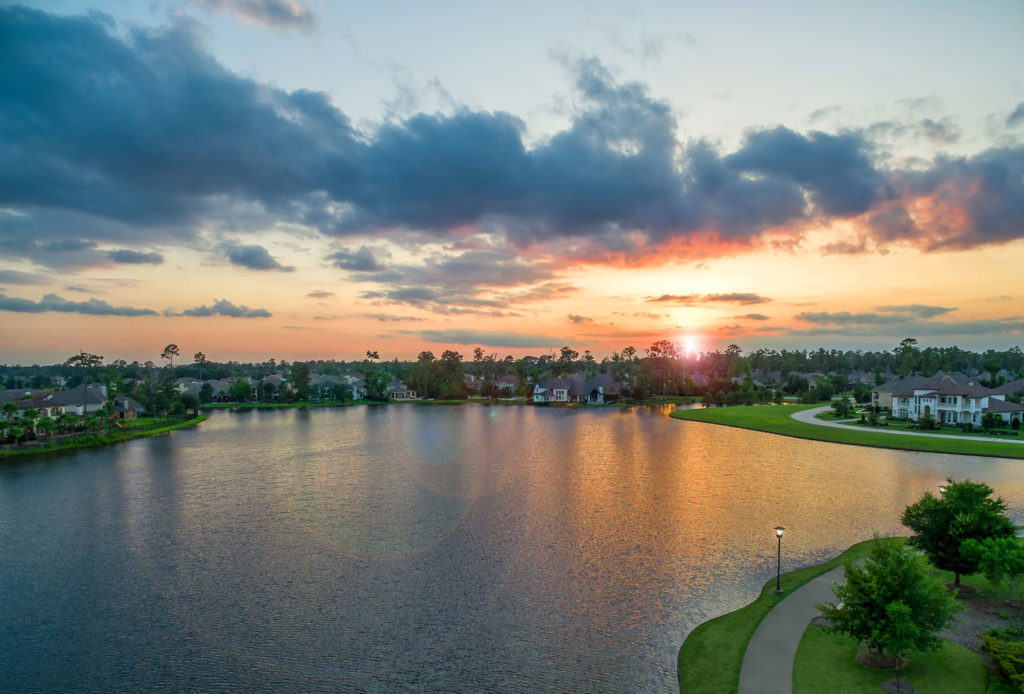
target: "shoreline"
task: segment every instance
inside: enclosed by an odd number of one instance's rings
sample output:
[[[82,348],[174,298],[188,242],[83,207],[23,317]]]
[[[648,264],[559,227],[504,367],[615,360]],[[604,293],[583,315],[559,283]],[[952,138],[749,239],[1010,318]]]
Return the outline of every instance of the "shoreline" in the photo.
[[[49,446],[45,444],[31,447],[0,450],[0,463],[13,460],[19,460],[39,456],[56,455],[88,448],[97,448],[115,445],[138,439],[164,435],[176,430],[195,427],[207,419],[207,415],[200,413],[195,417],[165,426],[143,431],[129,432],[124,432],[117,434],[103,434],[82,436],[80,440],[71,439],[65,444]]]
[[[903,436],[888,432],[833,427],[802,422],[793,418],[793,413],[822,406],[819,404],[806,405],[767,405],[677,410],[669,415],[676,419],[731,427],[821,442],[917,452],[1015,459],[1024,459],[1024,446],[1016,443],[994,439],[945,438],[929,436]]]
[[[736,609],[705,621],[691,631],[680,646],[677,658],[677,679],[682,693],[709,691],[722,692],[734,692],[738,690],[741,666],[748,644],[761,622],[776,605],[805,584],[835,568],[849,563],[868,554],[875,539],[870,539],[856,543],[837,556],[825,562],[783,573],[779,578],[782,588],[782,594],[775,594],[776,577],[770,577],[754,600]],[[905,537],[879,538],[883,542],[905,542]]]

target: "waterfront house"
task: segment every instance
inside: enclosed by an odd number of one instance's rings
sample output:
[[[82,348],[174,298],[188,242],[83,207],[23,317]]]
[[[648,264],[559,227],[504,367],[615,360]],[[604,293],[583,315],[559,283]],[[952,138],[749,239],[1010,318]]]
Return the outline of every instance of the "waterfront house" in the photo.
[[[533,402],[540,403],[558,402],[563,403],[574,403],[585,402],[587,397],[587,390],[585,381],[581,378],[577,377],[561,377],[549,379],[534,386],[533,395]]]
[[[621,384],[618,382],[607,373],[600,373],[591,378],[586,384],[585,388],[586,392],[587,402],[594,404],[601,404],[615,402],[620,399],[621,391]]]
[[[938,379],[925,379],[910,386],[896,389],[892,394],[891,411],[894,417],[916,421],[929,415],[941,424],[954,425],[972,424],[981,425],[984,414],[995,414],[1007,423],[1015,419],[1020,420],[1024,414],[1024,405],[1006,401],[1006,395],[976,384],[960,384],[948,376]]]
[[[387,397],[392,400],[399,401],[418,399],[416,391],[409,388],[403,383],[399,382],[391,382],[387,388]]]

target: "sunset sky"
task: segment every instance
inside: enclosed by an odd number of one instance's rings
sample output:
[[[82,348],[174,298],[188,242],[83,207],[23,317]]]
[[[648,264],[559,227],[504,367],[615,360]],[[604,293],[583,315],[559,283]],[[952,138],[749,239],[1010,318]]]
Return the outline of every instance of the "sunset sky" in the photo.
[[[82,349],[113,359],[156,360],[167,342],[215,360],[354,359],[376,349],[384,359],[414,359],[421,350],[543,355],[566,345],[601,356],[666,337],[696,350],[724,347],[891,349],[905,336],[930,345],[1004,349],[1024,342],[1024,2],[825,2],[347,2],[267,0],[94,1],[0,3],[0,363],[54,363]]]

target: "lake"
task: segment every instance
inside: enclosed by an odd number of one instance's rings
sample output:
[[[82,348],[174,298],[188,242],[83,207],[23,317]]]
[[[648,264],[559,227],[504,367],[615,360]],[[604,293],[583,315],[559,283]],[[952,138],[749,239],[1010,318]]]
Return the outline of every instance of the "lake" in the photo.
[[[747,603],[776,572],[775,525],[784,525],[783,571],[821,561],[874,534],[904,534],[899,519],[904,507],[951,476],[989,482],[1018,518],[1024,508],[1022,461],[893,451],[814,442],[668,418],[656,409],[570,409],[480,405],[394,406],[215,413],[199,428],[107,448],[0,466],[0,691],[262,690],[267,691],[677,691],[675,655],[686,634],[702,621]]]

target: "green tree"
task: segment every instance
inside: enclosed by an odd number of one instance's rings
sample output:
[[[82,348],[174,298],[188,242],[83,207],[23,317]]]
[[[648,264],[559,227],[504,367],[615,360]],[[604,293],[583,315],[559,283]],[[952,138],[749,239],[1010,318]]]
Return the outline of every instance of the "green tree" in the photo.
[[[198,395],[201,403],[205,404],[210,402],[213,398],[213,386],[208,382],[203,382]]]
[[[1000,537],[981,540],[973,539],[966,540],[961,547],[962,553],[977,560],[980,570],[989,582],[1007,588],[1016,598],[1018,620],[1024,612],[1024,544],[1016,537]]]
[[[367,400],[379,402],[383,402],[387,400],[387,396],[388,374],[383,371],[375,370],[365,375],[365,396]]]
[[[238,402],[247,402],[251,400],[253,395],[253,390],[250,384],[242,378],[238,378],[228,389],[228,396],[231,401]]]
[[[900,656],[911,650],[924,651],[937,649],[941,642],[937,634],[949,623],[959,606],[955,599],[932,572],[924,559],[900,544],[876,541],[863,565],[851,564],[845,568],[846,583],[833,587],[833,592],[841,607],[831,602],[816,605],[828,622],[830,631],[848,635],[876,653]]]
[[[292,364],[290,376],[296,402],[307,400],[310,381],[310,371],[307,363],[297,361]]]
[[[965,480],[959,483],[947,478],[947,486],[940,499],[928,492],[918,501],[905,509],[901,522],[915,533],[909,540],[911,544],[925,552],[931,562],[940,569],[955,572],[955,586],[960,586],[961,575],[977,573],[980,559],[960,551],[965,540],[974,539],[980,541],[990,538],[1012,537],[1015,532],[1013,524],[1004,512],[1006,507],[1001,498],[991,498],[993,491],[987,484]]]

